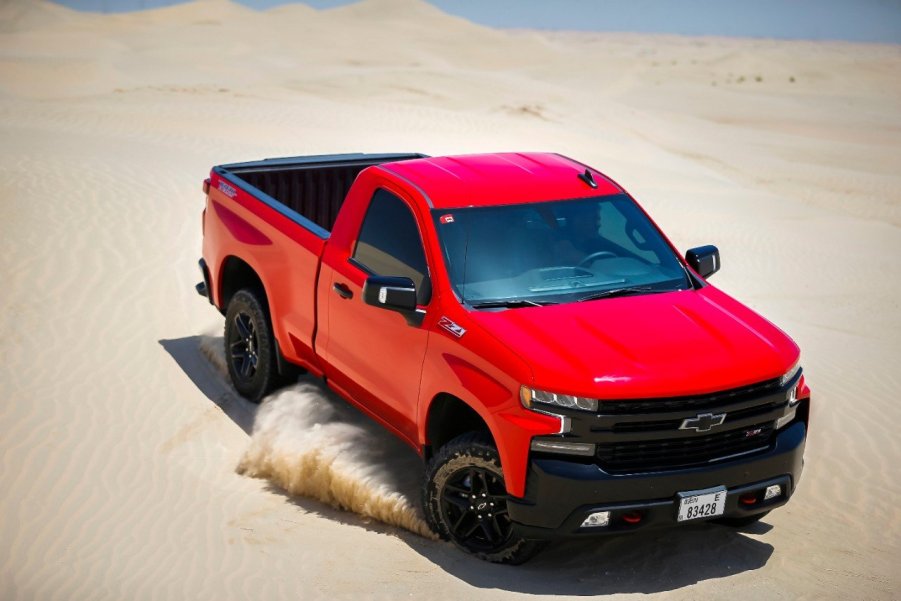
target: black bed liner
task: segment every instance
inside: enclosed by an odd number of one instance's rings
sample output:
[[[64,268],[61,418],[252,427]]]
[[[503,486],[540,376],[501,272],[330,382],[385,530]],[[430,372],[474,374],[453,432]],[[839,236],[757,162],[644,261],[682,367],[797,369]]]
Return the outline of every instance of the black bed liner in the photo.
[[[339,210],[355,178],[364,168],[385,163],[422,158],[427,155],[414,153],[378,154],[357,154],[322,155],[267,159],[258,161],[230,164],[213,167],[216,173],[255,196],[265,203],[303,225],[325,239],[334,225]]]

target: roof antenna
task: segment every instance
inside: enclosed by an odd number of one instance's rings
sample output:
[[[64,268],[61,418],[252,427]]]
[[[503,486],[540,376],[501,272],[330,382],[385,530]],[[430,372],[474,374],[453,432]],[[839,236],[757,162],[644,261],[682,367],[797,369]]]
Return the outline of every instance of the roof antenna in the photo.
[[[582,173],[578,174],[579,179],[580,179],[592,188],[597,188],[598,186],[593,178],[592,174],[588,168]]]

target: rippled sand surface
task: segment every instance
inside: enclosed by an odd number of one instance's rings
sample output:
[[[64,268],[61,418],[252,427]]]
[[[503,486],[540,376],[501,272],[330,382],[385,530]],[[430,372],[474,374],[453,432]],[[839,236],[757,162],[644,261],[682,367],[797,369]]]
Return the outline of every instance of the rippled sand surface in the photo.
[[[893,598],[901,587],[901,477],[901,372],[901,50],[896,46],[652,36],[502,32],[470,24],[415,0],[375,0],[324,12],[297,5],[259,12],[222,0],[201,0],[168,9],[110,16],[73,12],[41,0],[0,1],[0,599],[519,598],[523,595],[657,595],[669,598]],[[806,471],[794,501],[745,532],[701,524],[616,539],[556,545],[520,569],[487,565],[464,556],[449,545],[422,537],[415,505],[418,459],[391,437],[309,383],[270,399],[259,409],[236,397],[215,362],[223,318],[193,292],[200,249],[201,183],[214,163],[303,154],[416,151],[437,154],[501,150],[555,150],[596,166],[631,190],[680,249],[714,242],[725,264],[712,282],[766,315],[798,340],[814,398]]]

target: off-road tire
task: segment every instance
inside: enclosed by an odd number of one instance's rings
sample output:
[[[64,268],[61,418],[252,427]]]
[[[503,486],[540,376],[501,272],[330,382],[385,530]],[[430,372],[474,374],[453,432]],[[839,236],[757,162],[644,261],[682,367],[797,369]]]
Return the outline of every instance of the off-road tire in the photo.
[[[277,363],[275,355],[275,344],[267,307],[260,294],[252,289],[242,289],[235,293],[229,301],[226,313],[224,333],[225,358],[230,378],[236,390],[249,401],[258,403],[280,383]]]
[[[426,469],[426,477],[422,492],[422,503],[427,522],[431,529],[443,539],[449,540],[464,551],[489,562],[508,564],[520,564],[528,560],[544,547],[545,542],[523,539],[513,527],[507,514],[507,497],[498,453],[489,434],[482,432],[472,432],[461,435],[444,445],[430,461]],[[470,528],[476,529],[468,536],[463,536]]]

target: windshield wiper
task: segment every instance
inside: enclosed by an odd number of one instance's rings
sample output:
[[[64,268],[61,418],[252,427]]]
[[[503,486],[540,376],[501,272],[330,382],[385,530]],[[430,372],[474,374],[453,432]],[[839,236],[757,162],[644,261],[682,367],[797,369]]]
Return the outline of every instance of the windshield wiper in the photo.
[[[594,300],[604,298],[649,292],[666,292],[666,290],[656,290],[652,287],[648,286],[636,286],[632,287],[625,287],[606,290],[591,294],[578,299],[579,302]]]
[[[478,309],[489,308],[515,308],[531,306],[541,306],[555,304],[557,303],[546,301],[535,301],[524,299],[508,299],[502,300],[488,301],[472,304],[472,308]]]

